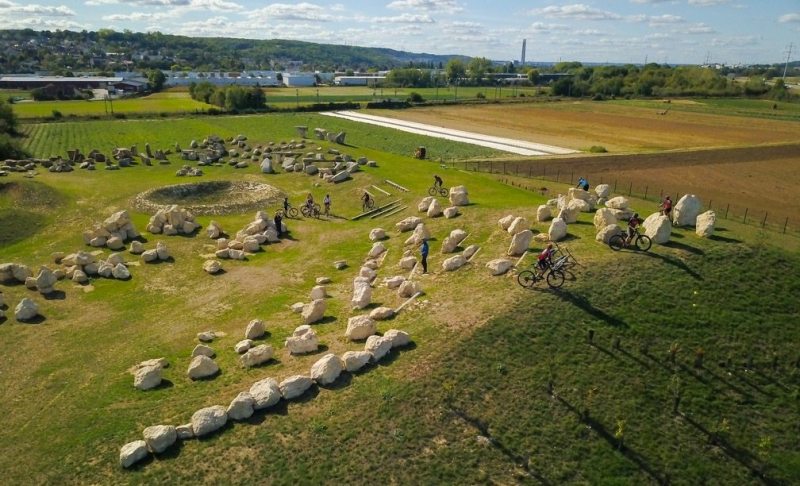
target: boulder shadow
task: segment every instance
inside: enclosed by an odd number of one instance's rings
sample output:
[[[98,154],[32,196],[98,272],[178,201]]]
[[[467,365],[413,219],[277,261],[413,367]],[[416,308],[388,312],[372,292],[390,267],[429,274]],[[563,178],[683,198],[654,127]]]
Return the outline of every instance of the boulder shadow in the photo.
[[[204,377],[196,378],[190,378],[188,379],[192,382],[203,382],[212,381],[223,374],[221,368],[214,373],[210,375]]]
[[[300,353],[296,354],[290,353],[290,356],[294,357],[299,358],[307,356],[313,356],[325,353],[329,350],[328,346],[324,344],[319,344],[316,350],[304,353]]]
[[[582,296],[573,293],[567,290],[553,289],[553,294],[559,298],[581,309],[589,315],[614,327],[618,327],[629,328],[628,324],[620,318],[611,315],[593,305],[589,300]]]
[[[173,444],[164,451],[158,454],[148,454],[149,458],[153,461],[158,460],[171,460],[175,459],[179,456],[181,452],[184,447],[184,440],[177,439]],[[136,464],[145,464],[145,459]]]
[[[713,241],[717,241],[727,243],[742,243],[742,241],[738,239],[717,235],[712,235],[708,238]]]
[[[410,343],[404,346],[392,348],[380,361],[376,363],[376,366],[389,366],[393,364],[401,355],[408,351],[413,350],[417,348],[417,344],[412,340]]]
[[[312,385],[301,395],[290,400],[282,399],[282,401],[287,403],[287,406],[293,403],[298,404],[302,404],[307,403],[313,400],[318,397],[320,390],[316,383],[312,383]]]
[[[319,325],[330,324],[338,322],[338,321],[337,317],[329,315],[325,316],[323,316],[323,318],[311,324],[314,325]]]
[[[702,249],[698,248],[682,243],[670,241],[662,245],[662,246],[675,249],[682,250],[695,255],[703,255],[706,253]]]
[[[252,425],[259,425],[265,422],[270,415],[287,416],[288,414],[288,406],[289,402],[281,398],[276,404],[269,408],[255,410],[252,416],[240,422]]]
[[[220,270],[212,274],[208,274],[211,275],[213,277],[217,277],[227,274],[225,273],[229,273],[223,268],[220,268]]]
[[[704,280],[702,276],[698,273],[692,269],[682,261],[678,259],[656,253],[650,252],[642,252],[642,254],[647,256],[651,258],[658,259],[668,264],[676,267],[684,271],[695,279],[700,281]]]
[[[24,320],[17,319],[17,322],[23,324],[40,324],[46,321],[46,317],[39,314],[30,319]]]
[[[349,372],[343,371],[336,379],[335,381],[331,383],[326,385],[322,385],[318,384],[317,387],[319,388],[333,391],[340,390],[350,385],[352,382],[353,375]]]
[[[163,379],[162,377],[162,380],[160,384],[148,390],[145,390],[146,392],[158,390],[167,389],[174,387],[174,383],[167,379]]]

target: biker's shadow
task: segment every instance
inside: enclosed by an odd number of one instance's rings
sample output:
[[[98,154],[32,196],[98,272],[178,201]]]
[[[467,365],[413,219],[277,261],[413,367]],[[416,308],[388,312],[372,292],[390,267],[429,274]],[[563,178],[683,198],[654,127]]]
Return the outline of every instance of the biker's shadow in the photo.
[[[595,306],[585,297],[563,289],[552,289],[552,294],[564,301],[574,305],[593,317],[615,327],[629,328],[628,324],[620,318],[611,315]]]
[[[663,262],[676,267],[684,271],[688,274],[695,279],[700,281],[704,280],[702,276],[697,272],[691,268],[685,263],[680,259],[657,253],[651,252],[642,252],[642,254],[648,257],[661,260]]]

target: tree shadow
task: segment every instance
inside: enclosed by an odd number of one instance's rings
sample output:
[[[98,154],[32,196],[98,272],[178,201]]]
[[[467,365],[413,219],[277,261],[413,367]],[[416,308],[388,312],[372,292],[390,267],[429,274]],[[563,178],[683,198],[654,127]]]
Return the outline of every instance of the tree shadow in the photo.
[[[685,263],[679,259],[675,258],[669,256],[651,252],[643,252],[642,254],[647,256],[651,258],[658,259],[662,261],[667,264],[671,265],[682,270],[688,274],[692,277],[697,280],[704,281],[703,277],[698,273],[692,269]]]
[[[742,241],[738,239],[717,235],[711,235],[709,238],[710,240],[722,242],[727,243],[741,243]]]
[[[65,300],[66,298],[66,293],[60,290],[54,290],[54,291],[47,294],[42,294],[42,297],[46,300]]]
[[[626,350],[623,346],[617,349],[621,354],[622,354],[639,364],[642,368],[649,370],[651,369],[650,365],[645,361]]]
[[[696,255],[702,256],[706,253],[701,249],[683,243],[672,241],[668,241],[661,246],[682,250],[689,253]]]
[[[553,294],[565,301],[580,308],[593,317],[615,327],[629,328],[628,324],[622,320],[609,314],[602,310],[596,307],[584,297],[573,293],[567,290],[553,289]]]

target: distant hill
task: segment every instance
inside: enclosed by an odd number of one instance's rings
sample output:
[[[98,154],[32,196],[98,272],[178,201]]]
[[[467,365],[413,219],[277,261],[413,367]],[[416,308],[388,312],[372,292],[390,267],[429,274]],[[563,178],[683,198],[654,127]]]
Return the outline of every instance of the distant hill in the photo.
[[[151,33],[118,32],[106,29],[95,32],[49,31],[26,30],[0,30],[0,72],[27,72],[41,70],[53,71],[112,70],[153,68],[168,69],[172,68],[201,70],[314,69],[323,71],[344,70],[388,69],[399,66],[439,67],[452,58],[470,59],[463,56],[405,52],[392,49],[337,45],[275,39],[263,40],[228,38],[203,38]]]

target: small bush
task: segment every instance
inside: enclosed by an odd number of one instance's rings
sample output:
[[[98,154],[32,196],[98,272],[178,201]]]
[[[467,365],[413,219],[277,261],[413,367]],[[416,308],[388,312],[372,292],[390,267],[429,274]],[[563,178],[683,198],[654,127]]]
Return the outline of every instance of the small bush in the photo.
[[[599,93],[597,93],[592,97],[592,101],[604,101],[605,99],[603,95]]]
[[[601,146],[591,146],[589,150],[590,153],[607,153],[607,149],[605,147]]]
[[[114,118],[119,119],[125,119],[126,117],[127,116],[123,113],[114,113],[113,116]]]
[[[63,114],[58,110],[52,110],[52,117],[57,120],[63,118]]]
[[[476,94],[476,98],[481,99],[485,99],[486,97],[484,93],[483,92],[479,92]]]
[[[409,96],[408,100],[413,103],[420,103],[424,102],[424,99],[421,94],[420,94],[416,92],[411,92]]]

